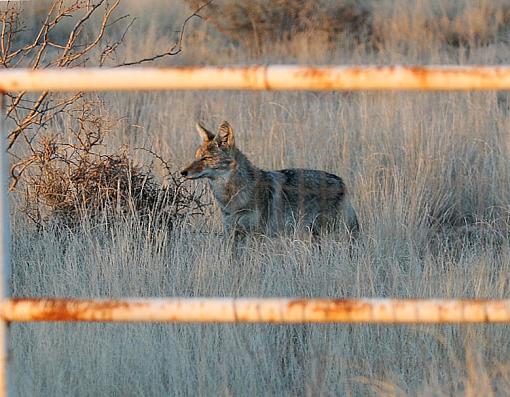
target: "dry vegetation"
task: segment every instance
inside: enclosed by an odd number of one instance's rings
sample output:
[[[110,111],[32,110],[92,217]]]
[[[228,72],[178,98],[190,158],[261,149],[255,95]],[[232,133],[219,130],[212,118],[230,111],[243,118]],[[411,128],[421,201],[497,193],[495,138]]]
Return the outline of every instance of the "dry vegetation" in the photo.
[[[130,94],[112,93],[100,95],[102,105],[92,112],[106,131],[98,155],[116,156],[126,169],[150,176],[160,187],[167,170],[152,153],[134,148],[145,147],[170,162],[173,171],[190,160],[198,141],[192,128],[197,118],[211,125],[228,118],[238,133],[237,143],[257,164],[267,168],[304,167],[323,169],[342,175],[348,182],[364,231],[353,258],[343,242],[325,241],[320,251],[297,238],[249,241],[243,257],[234,261],[222,241],[217,210],[202,216],[184,216],[170,229],[157,222],[144,222],[138,210],[124,212],[117,220],[81,214],[79,224],[70,228],[57,221],[35,228],[25,212],[24,187],[12,192],[13,258],[12,291],[15,296],[65,296],[88,297],[152,296],[509,297],[510,287],[510,140],[510,113],[507,93],[331,93],[167,92]],[[506,395],[510,387],[510,330],[505,326],[319,326],[231,325],[13,324],[11,336],[13,389],[20,395],[162,395]],[[180,54],[158,58],[153,65],[276,62],[495,64],[510,62],[508,22],[510,1],[404,1],[320,2],[308,9],[303,1],[252,2],[247,6],[224,0],[203,11],[204,19],[191,19]],[[115,17],[128,13],[137,18],[106,64],[126,63],[168,51],[190,10],[184,3],[123,1]],[[47,153],[40,144],[58,138],[59,150],[68,143],[76,146],[81,136],[72,113],[62,111],[36,128],[38,138],[31,143],[36,152]],[[82,169],[72,148],[49,161],[71,172]],[[27,26],[36,26],[45,11],[40,4],[22,14]],[[26,172],[40,201],[48,200],[35,181],[42,181],[38,166]],[[13,164],[34,154],[29,144],[13,145]],[[112,29],[105,41],[115,43],[126,29]],[[101,18],[87,26],[85,37],[95,37]],[[94,180],[85,178],[87,191],[96,189]],[[192,196],[200,183],[184,185]],[[112,175],[112,180],[123,185],[125,176]],[[332,28],[321,22],[323,14]]]

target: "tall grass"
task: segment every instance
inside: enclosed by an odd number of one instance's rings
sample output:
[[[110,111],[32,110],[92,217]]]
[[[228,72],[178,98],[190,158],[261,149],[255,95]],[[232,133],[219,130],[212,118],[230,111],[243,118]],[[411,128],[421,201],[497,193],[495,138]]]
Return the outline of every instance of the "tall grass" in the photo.
[[[12,293],[16,296],[118,297],[125,296],[484,297],[509,297],[510,287],[509,205],[510,201],[509,113],[506,93],[317,93],[169,92],[165,93],[104,94],[113,114],[126,117],[114,140],[135,147],[145,145],[167,156],[177,169],[189,161],[199,140],[192,127],[198,117],[212,127],[227,118],[236,130],[236,143],[257,165],[266,168],[301,167],[323,169],[341,175],[347,182],[364,231],[352,257],[343,241],[325,240],[320,250],[296,238],[249,240],[243,256],[234,261],[222,241],[218,210],[203,218],[186,220],[172,230],[158,229],[129,216],[115,223],[85,221],[75,230],[56,225],[36,232],[14,208]],[[510,387],[508,326],[489,326],[239,325],[13,324],[11,332],[13,389],[20,395],[393,395],[505,395]],[[362,44],[341,43],[333,51],[303,45],[303,53],[265,52],[257,60],[330,61],[345,63],[499,63],[508,61],[510,54],[506,41],[498,39],[482,47],[445,47],[414,36],[413,45],[389,43],[377,51]],[[197,21],[182,56],[170,59],[170,63],[230,63],[254,61],[253,55]],[[131,37],[125,55],[162,42],[154,25],[143,38]],[[174,13],[173,22],[186,12],[155,2],[142,13]],[[384,2],[377,11],[379,16],[394,15],[398,9]],[[401,12],[412,12],[414,2],[402,2]],[[423,29],[411,19],[408,29]],[[420,1],[422,13],[434,11]],[[140,25],[148,29],[148,20],[142,18]],[[290,45],[299,49],[300,38]]]

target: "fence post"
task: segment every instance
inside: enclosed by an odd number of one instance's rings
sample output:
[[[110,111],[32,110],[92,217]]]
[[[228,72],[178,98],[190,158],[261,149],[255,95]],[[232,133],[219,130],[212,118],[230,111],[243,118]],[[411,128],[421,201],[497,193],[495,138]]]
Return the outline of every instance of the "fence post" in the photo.
[[[5,117],[6,119],[4,94],[0,94],[0,228],[0,301],[5,302],[9,296],[10,262],[10,227],[8,197],[8,159],[5,141],[7,139]],[[0,321],[0,397],[4,397],[8,396],[8,330],[9,325],[2,314]]]

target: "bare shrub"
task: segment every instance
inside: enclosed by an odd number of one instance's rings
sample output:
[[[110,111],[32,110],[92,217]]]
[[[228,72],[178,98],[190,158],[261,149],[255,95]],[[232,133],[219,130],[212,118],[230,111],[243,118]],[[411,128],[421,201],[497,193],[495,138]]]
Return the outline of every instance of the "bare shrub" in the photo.
[[[160,161],[164,162],[169,182],[165,185],[156,180],[149,165],[136,164],[131,158],[127,149],[122,147],[112,151],[106,151],[104,142],[116,122],[102,112],[102,105],[96,101],[82,101],[68,110],[71,125],[68,131],[55,132],[42,135],[35,142],[30,144],[31,154],[23,159],[13,170],[13,184],[17,184],[22,174],[21,185],[25,202],[24,211],[37,225],[43,225],[46,221],[55,219],[67,225],[74,225],[81,219],[105,214],[109,217],[129,213],[151,221],[164,222],[166,226],[170,226],[182,217],[202,212],[205,206],[201,194],[187,189],[182,180],[159,155],[147,150]]]
[[[116,52],[122,44],[133,21],[128,15],[115,15],[120,0],[111,1],[103,0],[54,0],[50,5],[37,30],[28,29],[23,23],[22,12],[19,5],[10,5],[0,11],[0,64],[3,68],[24,67],[33,69],[46,68],[70,68],[80,66],[122,66],[139,64],[160,58],[175,55],[180,52],[185,25],[197,12],[191,14],[182,25],[175,43],[171,45],[169,50],[157,53],[150,57],[122,62],[114,64]],[[57,114],[65,112],[68,106],[76,101],[83,95],[79,93],[68,96],[52,95],[48,92],[43,92],[38,95],[29,95],[26,91],[15,94],[6,94],[10,100],[6,113],[16,126],[8,135],[10,149],[15,145],[19,136],[43,127]]]
[[[476,47],[493,43],[509,33],[510,5],[504,0],[489,2],[470,2],[446,1],[437,6],[427,3],[412,5],[409,1],[382,8],[379,1],[356,1],[348,0],[336,2],[326,1],[309,2],[304,0],[259,0],[248,2],[239,2],[228,0],[217,0],[204,9],[201,15],[221,33],[255,53],[279,53],[283,49],[277,44],[291,42],[296,39],[301,43],[304,34],[318,47],[333,49],[342,45],[348,36],[350,45],[361,45],[378,50],[400,44],[417,47],[435,45]],[[184,0],[190,7],[195,8],[205,2],[198,0]],[[300,47],[293,50],[291,45],[287,52],[299,53]]]
[[[205,19],[222,33],[249,49],[259,52],[266,48],[266,43],[289,41],[299,34],[304,33],[314,34],[325,42],[334,40],[341,33],[347,32],[357,39],[361,39],[365,36],[370,25],[369,19],[370,15],[368,8],[354,1],[345,1],[338,4],[328,4],[324,2],[311,2],[303,0],[278,0],[274,1],[259,0],[248,2],[216,1],[208,6],[202,13]],[[183,0],[193,9],[204,3],[199,0]]]
[[[169,183],[164,187],[156,181],[148,166],[134,164],[126,149],[106,150],[103,140],[111,128],[109,119],[101,110],[101,105],[82,93],[62,94],[20,92],[6,94],[8,99],[7,116],[15,126],[8,134],[8,148],[14,161],[11,167],[12,180],[11,190],[18,187],[25,200],[25,212],[38,224],[54,216],[68,224],[74,223],[81,217],[116,208],[117,213],[131,210],[145,217],[151,212],[172,222],[185,213],[201,212],[203,204],[195,194],[185,189],[181,181],[172,171],[168,170]],[[36,17],[40,19],[39,28],[24,26],[22,5],[9,3],[0,10],[0,65],[4,68],[24,67],[33,69],[48,68],[70,68],[80,66],[126,66],[139,64],[178,54],[182,49],[181,45],[186,24],[198,10],[187,17],[176,35],[176,41],[165,50],[140,59],[117,61],[116,53],[121,46],[134,20],[127,15],[117,15],[120,0],[53,0],[46,11],[39,6]],[[70,131],[55,131],[54,120],[61,116],[68,118],[72,126]]]

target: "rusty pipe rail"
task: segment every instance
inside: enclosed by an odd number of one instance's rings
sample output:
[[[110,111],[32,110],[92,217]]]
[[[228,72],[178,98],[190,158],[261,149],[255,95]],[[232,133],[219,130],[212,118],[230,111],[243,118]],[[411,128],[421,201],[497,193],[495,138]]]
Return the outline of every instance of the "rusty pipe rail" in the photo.
[[[52,322],[70,321],[91,322],[148,322],[195,323],[367,323],[420,324],[476,323],[510,323],[510,299],[494,300],[467,299],[462,300],[420,299],[305,299],[283,298],[183,298],[153,299],[90,300],[42,298],[15,298],[4,300],[1,306],[1,316],[4,321],[17,322],[45,321]]]
[[[146,68],[84,68],[62,69],[12,69],[0,71],[0,91],[79,91],[178,90],[190,89],[205,90],[213,89],[244,90],[499,90],[510,89],[510,65],[492,66],[310,66],[288,65],[257,66]]]

